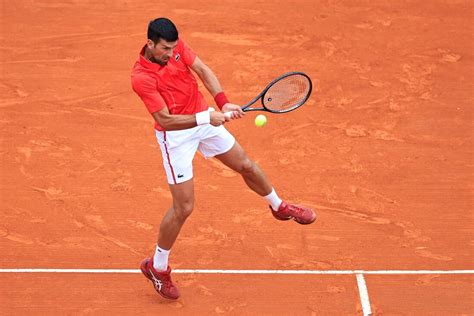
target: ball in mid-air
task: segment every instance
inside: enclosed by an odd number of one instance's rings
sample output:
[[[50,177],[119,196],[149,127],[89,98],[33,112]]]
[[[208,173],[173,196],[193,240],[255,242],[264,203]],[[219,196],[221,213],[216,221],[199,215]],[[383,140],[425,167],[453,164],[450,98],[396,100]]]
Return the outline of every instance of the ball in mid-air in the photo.
[[[255,125],[258,127],[262,127],[266,124],[267,120],[265,116],[262,114],[258,115],[257,115],[255,119]]]

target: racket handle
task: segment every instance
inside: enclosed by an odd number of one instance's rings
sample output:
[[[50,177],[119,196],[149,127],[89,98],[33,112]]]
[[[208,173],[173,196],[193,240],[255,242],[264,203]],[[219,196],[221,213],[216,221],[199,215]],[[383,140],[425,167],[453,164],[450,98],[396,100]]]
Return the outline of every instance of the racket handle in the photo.
[[[232,111],[228,112],[224,112],[225,117],[230,118],[232,117]]]

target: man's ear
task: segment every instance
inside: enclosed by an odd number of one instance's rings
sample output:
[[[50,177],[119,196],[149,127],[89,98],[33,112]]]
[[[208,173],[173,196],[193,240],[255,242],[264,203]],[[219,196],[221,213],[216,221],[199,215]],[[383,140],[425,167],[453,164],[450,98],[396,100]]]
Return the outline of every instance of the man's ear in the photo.
[[[155,43],[150,39],[149,38],[147,42],[147,46],[149,49],[153,49],[155,47]]]

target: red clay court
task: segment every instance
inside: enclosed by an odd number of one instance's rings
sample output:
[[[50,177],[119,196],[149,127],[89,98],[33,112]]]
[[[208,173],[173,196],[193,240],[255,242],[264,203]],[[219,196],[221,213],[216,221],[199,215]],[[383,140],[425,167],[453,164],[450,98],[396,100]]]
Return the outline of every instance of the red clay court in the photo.
[[[474,48],[472,19],[474,3],[468,0],[392,1],[245,1],[136,1],[25,0],[2,2],[0,45],[1,200],[0,209],[0,315],[90,314],[205,315],[470,315],[474,314],[473,215],[473,98]],[[130,70],[146,38],[147,22],[162,15],[174,20],[182,36],[217,75],[232,102],[245,104],[274,78],[288,71],[305,71],[314,81],[313,95],[301,109],[285,115],[269,115],[265,128],[254,127],[252,112],[244,119],[226,124],[250,156],[263,168],[283,198],[316,208],[319,219],[309,227],[275,220],[262,200],[247,189],[241,178],[215,160],[195,159],[196,210],[185,225],[170,257],[175,280],[183,295],[178,301],[164,301],[138,271],[140,261],[152,253],[160,220],[171,201],[150,115],[130,87]],[[208,102],[213,105],[212,97],[200,86]]]

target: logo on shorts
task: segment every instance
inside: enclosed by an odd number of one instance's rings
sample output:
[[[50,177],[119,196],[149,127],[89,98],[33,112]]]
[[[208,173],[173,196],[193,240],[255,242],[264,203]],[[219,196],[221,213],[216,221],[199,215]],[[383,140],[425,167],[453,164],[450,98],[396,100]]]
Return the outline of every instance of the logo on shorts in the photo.
[[[180,59],[180,55],[178,52],[175,57],[175,61],[178,61]]]
[[[182,178],[185,176],[182,174],[178,174],[177,176],[178,178]]]

